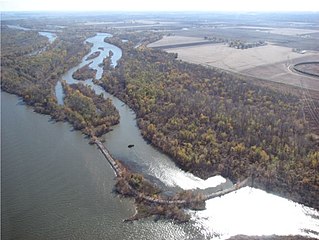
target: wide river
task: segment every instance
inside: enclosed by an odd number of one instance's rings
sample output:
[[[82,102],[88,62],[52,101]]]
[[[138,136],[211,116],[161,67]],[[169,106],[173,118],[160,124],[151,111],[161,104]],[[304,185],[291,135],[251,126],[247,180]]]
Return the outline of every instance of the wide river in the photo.
[[[2,203],[2,239],[224,239],[235,234],[260,235],[275,234],[279,235],[298,234],[319,238],[319,212],[283,198],[278,197],[260,190],[247,187],[225,196],[207,201],[205,211],[191,212],[192,220],[188,223],[177,225],[169,221],[154,222],[150,218],[132,223],[123,223],[123,220],[134,214],[135,210],[132,200],[120,198],[112,192],[115,181],[113,171],[97,148],[88,144],[88,140],[66,123],[53,123],[49,117],[34,113],[31,108],[27,107],[16,97],[6,93],[1,94],[1,113]],[[105,135],[107,148],[117,158],[123,161],[136,171],[141,172],[167,191],[175,191],[179,189],[193,189],[198,188],[210,191],[232,184],[220,176],[213,177],[205,181],[181,170],[166,156],[144,141],[136,125],[135,114],[128,106],[99,87],[92,84],[91,79],[85,82],[92,86],[96,92],[110,98],[120,113],[120,124],[111,132]],[[90,52],[101,51],[100,56],[92,61],[91,67],[98,69],[97,80],[101,77],[103,71],[98,65],[111,49],[114,54],[112,58],[114,67],[121,56],[121,50],[115,46],[102,41],[109,34],[99,34],[86,40],[94,44]],[[71,77],[74,71],[87,63],[85,55],[81,64],[69,70],[63,77],[69,84],[78,82]],[[59,83],[56,88],[59,103],[63,104],[63,94]],[[126,148],[130,144],[135,144],[134,148]]]

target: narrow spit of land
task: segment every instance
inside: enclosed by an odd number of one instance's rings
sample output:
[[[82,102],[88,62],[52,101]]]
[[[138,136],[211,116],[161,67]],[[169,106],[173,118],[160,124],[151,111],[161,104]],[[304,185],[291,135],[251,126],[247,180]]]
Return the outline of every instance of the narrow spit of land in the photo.
[[[118,161],[113,158],[106,147],[99,140],[95,140],[94,142],[102,153],[113,169],[117,178],[118,182],[116,185],[118,193],[125,196],[133,197],[139,206],[139,209],[144,208],[156,207],[146,214],[136,214],[128,220],[135,220],[152,215],[163,215],[167,218],[171,218],[181,222],[187,221],[189,217],[182,213],[182,209],[189,209],[198,210],[205,209],[205,201],[217,197],[219,197],[237,190],[243,187],[248,186],[249,182],[249,178],[247,178],[243,181],[238,183],[227,189],[206,195],[190,192],[187,194],[183,194],[179,193],[172,198],[168,198],[156,191],[156,195],[154,192],[155,187],[151,186],[153,194],[150,194],[150,188],[151,183],[144,179],[140,180],[140,185],[146,185],[142,187],[131,183],[131,179],[139,175],[134,175]],[[176,208],[174,214],[169,214],[166,212],[172,211],[172,207]],[[127,176],[131,176],[128,179]]]

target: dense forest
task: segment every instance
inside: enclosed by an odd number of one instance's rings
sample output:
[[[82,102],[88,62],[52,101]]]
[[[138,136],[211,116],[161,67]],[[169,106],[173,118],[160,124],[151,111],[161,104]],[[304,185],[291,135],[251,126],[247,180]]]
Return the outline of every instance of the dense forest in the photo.
[[[75,129],[80,130],[85,134],[90,137],[99,137],[111,130],[110,127],[119,123],[120,116],[117,110],[112,103],[111,99],[104,99],[103,94],[97,96],[94,91],[90,88],[80,83],[76,84],[69,85],[64,82],[62,82],[63,87],[65,95],[64,101],[64,105],[62,108],[58,109],[51,114],[54,119],[62,121],[68,121],[73,125]]]
[[[85,134],[90,137],[99,136],[109,131],[111,127],[119,122],[119,114],[109,99],[105,100],[103,96],[96,95],[93,90],[81,84],[68,86],[63,82],[63,86],[65,93],[64,106],[58,105],[55,95],[55,87],[57,82],[66,71],[80,62],[84,55],[88,53],[90,46],[83,41],[92,34],[88,32],[67,30],[68,31],[58,33],[58,38],[50,45],[46,37],[39,35],[37,31],[26,31],[11,29],[2,24],[1,33],[1,87],[4,91],[18,95],[29,105],[33,106],[36,112],[47,114],[51,115],[56,121],[67,121],[71,123],[75,129],[81,130]],[[38,50],[45,47],[45,51]]]
[[[114,37],[111,41],[123,49],[123,56],[114,70],[103,75],[102,86],[126,102],[137,112],[138,124],[142,131],[143,136],[160,149],[171,156],[181,167],[202,177],[209,177],[217,173],[236,181],[251,175],[255,180],[255,186],[277,193],[314,207],[319,208],[317,200],[319,193],[319,147],[304,115],[302,100],[291,94],[281,92],[246,81],[241,77],[218,70],[183,62],[176,60],[176,55],[167,53],[142,46],[135,48],[131,45],[117,40]]]
[[[131,41],[123,42],[118,38],[107,39],[122,48],[123,56],[116,68],[110,67],[110,57],[103,61],[105,71],[101,85],[127,103],[136,111],[138,123],[144,137],[160,149],[171,156],[179,166],[202,177],[208,177],[216,174],[220,174],[235,181],[251,176],[255,179],[255,185],[314,207],[319,208],[317,200],[319,193],[319,146],[307,120],[307,111],[304,111],[302,99],[292,94],[282,92],[245,80],[241,77],[216,69],[211,69],[177,60],[176,55],[150,49],[144,46],[151,40],[161,37],[151,32],[144,34],[119,32],[119,36]],[[51,44],[35,31],[23,31],[9,28],[2,24],[1,31],[1,88],[5,91],[19,95],[28,104],[34,106],[35,111],[51,115],[54,119],[71,122],[74,127],[89,136],[98,136],[110,130],[110,126],[119,122],[119,114],[110,101],[96,95],[90,88],[80,85],[63,86],[66,93],[63,106],[58,105],[55,97],[54,88],[63,73],[80,62],[91,47],[83,41],[93,33],[74,27],[57,33],[57,39]]]
[[[83,43],[86,36],[77,36],[74,34],[64,33],[59,34],[57,38],[51,45],[45,37],[41,36],[35,31],[24,31],[11,29],[2,24],[1,35],[1,76],[2,74],[1,88],[5,91],[16,94],[22,97],[25,102],[35,107],[35,111],[48,114],[52,109],[56,103],[54,88],[58,80],[65,71],[77,64],[80,60],[89,50],[89,46]],[[38,54],[31,54],[44,46],[44,43],[47,47],[46,50]]]

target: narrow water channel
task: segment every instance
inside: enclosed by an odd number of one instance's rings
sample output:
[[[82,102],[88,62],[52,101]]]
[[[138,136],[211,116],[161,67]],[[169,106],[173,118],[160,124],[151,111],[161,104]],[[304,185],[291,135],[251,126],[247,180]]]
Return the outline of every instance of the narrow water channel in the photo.
[[[148,219],[129,224],[121,222],[135,212],[132,200],[119,198],[112,191],[115,182],[113,171],[96,147],[89,144],[80,132],[70,130],[71,126],[66,123],[52,123],[49,117],[34,113],[13,95],[1,93],[1,114],[2,204],[2,239],[225,239],[236,234],[257,235],[303,235],[319,238],[319,213],[315,210],[257,189],[247,187],[219,198],[208,200],[204,211],[189,211],[193,218],[190,222],[179,225],[166,221],[154,222]],[[179,169],[170,158],[155,149],[143,139],[137,126],[134,112],[121,101],[88,80],[84,82],[92,87],[98,94],[103,93],[105,97],[111,98],[120,113],[120,124],[114,127],[113,131],[105,135],[106,145],[113,156],[123,161],[134,169],[152,178],[167,190],[203,188],[212,191],[212,187],[232,184],[220,176],[216,176],[205,181]],[[122,53],[120,49],[103,41],[109,34],[100,34],[86,40],[94,44],[90,52],[101,51],[100,57],[93,59],[92,67],[97,67],[111,49],[114,54],[112,58],[114,66]],[[72,73],[78,68],[86,64],[85,56],[81,64],[69,70],[63,77],[69,84],[78,82],[72,78]],[[63,105],[63,92],[61,86],[57,85],[56,92],[59,103]],[[128,144],[135,144],[134,148],[128,148]]]
[[[184,172],[177,167],[170,158],[156,149],[145,141],[142,137],[136,123],[136,115],[127,105],[117,98],[103,90],[100,86],[93,84],[91,78],[83,83],[92,87],[98,95],[102,93],[105,98],[110,98],[115,106],[118,110],[120,115],[120,123],[109,133],[105,135],[106,142],[105,144],[114,157],[123,161],[135,170],[147,175],[154,177],[169,187],[176,187],[184,189],[190,189],[199,188],[203,189],[211,187],[215,187],[220,184],[227,181],[220,176],[213,177],[205,181],[189,173]],[[80,82],[72,78],[72,74],[78,69],[92,61],[90,67],[97,70],[97,74],[96,79],[100,79],[104,70],[99,65],[108,54],[110,50],[113,52],[112,60],[113,66],[116,66],[117,62],[121,57],[122,53],[121,49],[111,44],[104,42],[105,38],[111,36],[108,34],[100,33],[95,36],[88,39],[86,41],[93,44],[91,50],[87,55],[83,57],[82,62],[77,66],[71,69],[61,77],[69,84]],[[63,91],[61,85],[57,85],[56,90],[56,95],[59,103],[63,104]],[[91,60],[86,60],[87,56],[96,51],[101,51],[100,55],[96,58]],[[127,148],[129,144],[134,144],[134,148]],[[228,180],[227,187],[231,184]]]
[[[319,238],[319,213],[315,210],[257,189],[246,187],[238,191],[219,198],[208,200],[206,210],[202,211],[190,211],[194,225],[205,237],[223,239],[227,237],[239,234],[256,235],[302,235],[315,237]],[[99,86],[94,85],[90,79],[84,82],[91,86],[97,94],[103,93],[105,98],[110,98],[120,114],[120,124],[114,127],[114,130],[105,135],[106,142],[105,144],[113,156],[123,161],[134,169],[145,175],[153,176],[169,188],[194,189],[198,188],[205,189],[218,190],[217,186],[225,188],[231,185],[232,183],[220,176],[210,178],[205,181],[189,173],[184,172],[176,166],[170,158],[150,145],[143,139],[139,130],[136,124],[136,116],[132,110],[125,104],[117,98],[106,92]],[[94,59],[91,67],[96,69],[111,49],[114,54],[112,60],[114,67],[122,54],[120,49],[103,41],[107,34],[100,34],[87,40],[94,45],[88,55],[100,48],[104,48],[98,59]],[[69,84],[78,82],[72,78],[72,73],[78,68],[86,64],[85,56],[81,64],[68,72],[63,77]],[[127,148],[129,144],[134,144],[134,148]],[[61,92],[57,97],[62,96]],[[62,98],[58,101],[62,102]]]

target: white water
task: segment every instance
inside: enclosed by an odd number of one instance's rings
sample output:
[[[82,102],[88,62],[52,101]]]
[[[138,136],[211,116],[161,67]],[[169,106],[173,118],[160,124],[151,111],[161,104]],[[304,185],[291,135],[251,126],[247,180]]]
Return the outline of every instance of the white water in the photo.
[[[221,197],[206,201],[206,210],[197,212],[191,211],[192,219],[205,236],[212,239],[226,239],[231,236],[239,234],[252,235],[304,235],[319,238],[319,215],[318,211],[268,193],[261,190],[247,187]],[[136,124],[136,116],[132,110],[120,100],[106,92],[100,87],[93,84],[90,79],[84,82],[89,85],[95,90],[97,94],[103,93],[105,97],[112,99],[113,103],[119,111],[121,119],[121,123],[117,126],[115,126],[113,131],[105,135],[106,139],[105,144],[113,156],[128,163],[136,163],[141,172],[154,176],[168,187],[179,187],[185,190],[194,189],[198,188],[203,189],[215,187],[226,182],[226,179],[220,176],[216,176],[205,180],[199,178],[176,167],[172,160],[149,145],[144,141]],[[87,40],[94,44],[90,52],[85,58],[100,47],[105,47],[98,58],[94,59],[90,67],[98,69],[97,80],[102,74],[103,70],[98,66],[109,51],[103,40],[109,34],[100,34]],[[83,60],[81,64],[67,72],[63,77],[69,84],[79,82],[72,78],[72,73],[88,62]],[[115,46],[111,45],[114,56],[117,60],[121,57],[121,54]],[[134,148],[126,148],[130,144],[135,144]],[[57,98],[62,95],[57,92]],[[314,219],[310,214],[316,216]]]
[[[240,234],[257,236],[266,235],[301,235],[318,238],[319,228],[319,213],[315,210],[284,198],[279,197],[261,190],[249,187],[245,187],[237,191],[224,196],[206,201],[206,210],[196,212],[192,211],[192,220],[194,220],[198,228],[202,229],[202,233],[208,236],[212,239],[226,239],[232,236]]]
[[[206,180],[200,179],[202,178],[197,177],[190,173],[185,172],[178,169],[166,167],[164,168],[160,166],[157,167],[152,169],[151,170],[154,175],[168,186],[172,187],[177,186],[183,189],[183,190],[200,189],[205,189],[215,187],[221,184],[226,183],[226,179],[221,176],[217,176],[211,177]],[[163,168],[163,171],[159,170]]]
[[[102,93],[105,98],[110,98],[115,106],[119,110],[120,118],[120,124],[114,127],[114,130],[106,135],[106,144],[111,153],[120,159],[126,161],[135,162],[140,165],[144,165],[148,174],[151,174],[170,187],[178,187],[184,189],[205,189],[211,187],[215,187],[227,181],[222,176],[217,176],[204,180],[199,178],[190,173],[184,172],[175,165],[170,158],[158,151],[144,141],[136,124],[136,114],[119,99],[106,92],[99,86],[93,84],[91,79],[82,82],[92,87],[98,95]],[[103,68],[98,66],[108,54],[111,49],[113,53],[112,59],[112,65],[116,67],[117,61],[123,56],[121,50],[117,47],[103,41],[105,37],[110,37],[110,34],[102,33],[98,33],[97,35],[86,40],[87,42],[94,43],[89,53],[83,57],[82,62],[77,66],[71,69],[61,77],[69,84],[80,82],[72,78],[72,74],[78,69],[91,62],[90,67],[97,70],[96,79],[102,78]],[[56,92],[58,103],[63,105],[63,93],[60,81],[56,87]],[[87,57],[95,51],[101,51],[100,55],[94,59],[86,60]],[[126,146],[132,143],[136,144],[135,148],[130,149]]]

